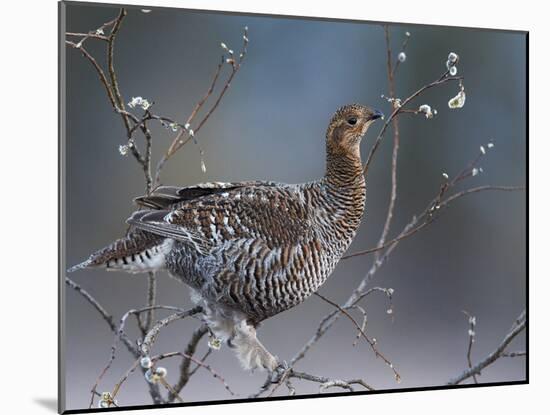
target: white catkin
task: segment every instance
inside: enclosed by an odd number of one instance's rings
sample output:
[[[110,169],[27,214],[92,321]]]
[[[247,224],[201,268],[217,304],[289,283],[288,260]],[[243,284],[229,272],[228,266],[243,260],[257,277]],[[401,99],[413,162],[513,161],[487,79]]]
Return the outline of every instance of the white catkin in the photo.
[[[458,109],[463,107],[465,103],[466,98],[466,94],[462,89],[457,95],[449,100],[448,105],[450,109]]]

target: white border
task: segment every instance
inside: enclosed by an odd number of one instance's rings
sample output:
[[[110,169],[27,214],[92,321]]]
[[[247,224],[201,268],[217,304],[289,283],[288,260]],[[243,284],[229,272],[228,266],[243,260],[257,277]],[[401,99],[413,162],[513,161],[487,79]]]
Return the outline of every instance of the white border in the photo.
[[[54,413],[38,402],[56,398],[57,348],[57,69],[57,6],[55,0],[20,0],[2,4],[2,81],[0,89],[0,102],[2,118],[0,160],[2,184],[2,246],[0,260],[2,264],[2,335],[0,355],[2,359],[2,413]],[[549,137],[546,131],[548,84],[545,72],[550,69],[547,12],[543,2],[494,1],[372,0],[337,2],[310,2],[295,0],[270,0],[262,2],[247,0],[211,0],[193,1],[143,0],[150,5],[296,15],[526,30],[530,30],[530,171],[531,181],[530,214],[531,230],[529,241],[531,250],[530,262],[531,350],[530,385],[321,399],[141,411],[136,413],[173,413],[230,414],[275,413],[279,411],[333,413],[353,412],[379,414],[387,413],[472,414],[486,410],[501,414],[518,414],[537,404],[545,407],[548,379],[548,310],[549,276],[545,262],[549,204],[545,197],[548,184],[547,162]],[[111,3],[142,3],[112,0]]]

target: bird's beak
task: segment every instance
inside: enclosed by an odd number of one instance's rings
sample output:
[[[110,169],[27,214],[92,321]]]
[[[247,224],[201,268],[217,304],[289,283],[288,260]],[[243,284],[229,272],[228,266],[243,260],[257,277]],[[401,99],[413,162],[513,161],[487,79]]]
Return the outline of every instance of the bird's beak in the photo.
[[[384,119],[384,114],[380,111],[375,109],[371,117],[371,120],[382,119]]]

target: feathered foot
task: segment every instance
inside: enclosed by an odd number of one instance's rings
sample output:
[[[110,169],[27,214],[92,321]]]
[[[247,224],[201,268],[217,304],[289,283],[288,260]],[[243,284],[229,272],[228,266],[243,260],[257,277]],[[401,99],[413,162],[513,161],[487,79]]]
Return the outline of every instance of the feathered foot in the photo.
[[[270,371],[268,375],[268,381],[273,384],[277,384],[281,382],[291,370],[291,369],[286,361],[280,361],[277,365],[274,370]]]
[[[272,386],[281,384],[288,376],[292,372],[292,368],[288,365],[286,361],[279,361],[275,368],[269,372],[266,380],[257,393],[250,395],[249,398],[257,398],[271,389]],[[278,387],[274,386],[272,393]]]

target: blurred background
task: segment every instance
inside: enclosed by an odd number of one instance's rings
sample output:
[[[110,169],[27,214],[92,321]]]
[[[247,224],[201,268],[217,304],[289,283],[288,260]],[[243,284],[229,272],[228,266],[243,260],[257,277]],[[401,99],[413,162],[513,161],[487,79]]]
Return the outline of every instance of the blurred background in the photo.
[[[220,106],[197,136],[205,154],[206,174],[201,171],[198,146],[190,144],[168,162],[161,183],[182,186],[208,181],[269,180],[292,183],[314,180],[324,174],[324,134],[331,115],[340,105],[355,102],[371,105],[389,114],[392,108],[380,95],[388,95],[384,33],[381,24],[306,20],[294,18],[244,16],[153,8],[149,14],[130,6],[116,42],[115,63],[122,95],[127,103],[135,95],[155,102],[154,112],[184,121],[209,85],[222,52],[220,41],[237,51],[242,43],[242,27],[249,26],[249,54]],[[468,324],[462,309],[478,317],[472,357],[475,363],[495,349],[526,304],[526,200],[524,192],[485,192],[460,199],[431,226],[401,243],[370,284],[394,289],[394,313],[387,315],[388,301],[381,295],[372,295],[364,304],[369,316],[368,332],[403,377],[397,385],[389,368],[362,342],[352,347],[356,332],[350,321],[342,318],[295,369],[338,379],[362,378],[377,389],[442,385],[467,367]],[[459,90],[454,82],[429,90],[415,104],[428,104],[439,111],[434,119],[407,115],[400,117],[401,143],[399,158],[397,207],[390,237],[395,236],[415,213],[420,213],[438,191],[444,171],[453,176],[478,154],[480,145],[496,144],[482,160],[483,172],[462,185],[526,185],[526,36],[522,33],[431,26],[391,24],[392,46],[395,60],[407,32],[411,33],[406,60],[398,69],[396,83],[397,95],[403,98],[442,74],[449,51],[460,55],[459,74],[465,76],[466,106],[451,111],[446,104]],[[143,194],[145,187],[142,171],[132,156],[122,156],[117,149],[127,139],[120,117],[113,112],[93,67],[77,50],[66,49],[66,170],[64,235],[66,246],[64,269],[79,262],[126,232],[125,220],[134,209],[131,198]],[[65,295],[66,408],[87,408],[92,385],[109,358],[113,335],[94,309],[70,288]],[[265,322],[258,331],[262,342],[280,358],[288,361],[315,332],[320,319],[333,308],[314,296],[302,304]],[[146,304],[146,276],[85,270],[71,275],[118,319],[129,309]],[[391,137],[388,133],[367,177],[367,208],[363,223],[349,253],[376,245],[385,219],[390,189]],[[343,261],[319,292],[342,304],[370,268],[372,255]],[[258,390],[266,375],[244,373],[232,352],[225,347],[210,356],[209,365],[222,374],[241,399]],[[91,31],[117,16],[117,7],[66,4],[66,31],[83,32]],[[180,394],[185,401],[232,399],[220,382],[201,369]],[[503,358],[483,372],[479,382],[517,381],[526,378],[525,358]],[[157,353],[183,350],[197,322],[191,320],[175,323],[161,333],[154,349]],[[162,274],[158,278],[158,304],[189,307],[188,288]],[[143,376],[134,373],[118,396],[119,405],[151,404]],[[134,360],[122,346],[117,358],[98,391],[111,390]],[[154,166],[174,135],[159,125],[152,124]],[[104,65],[105,43],[91,39],[86,42],[87,49]],[[298,394],[318,393],[318,384],[295,380]],[[170,382],[176,380],[179,360],[165,361]],[[362,152],[366,155],[379,129],[374,127],[363,141]],[[523,334],[512,344],[510,350],[526,350]],[[138,336],[133,320],[128,329],[129,336]],[[208,348],[203,340],[198,356]]]

